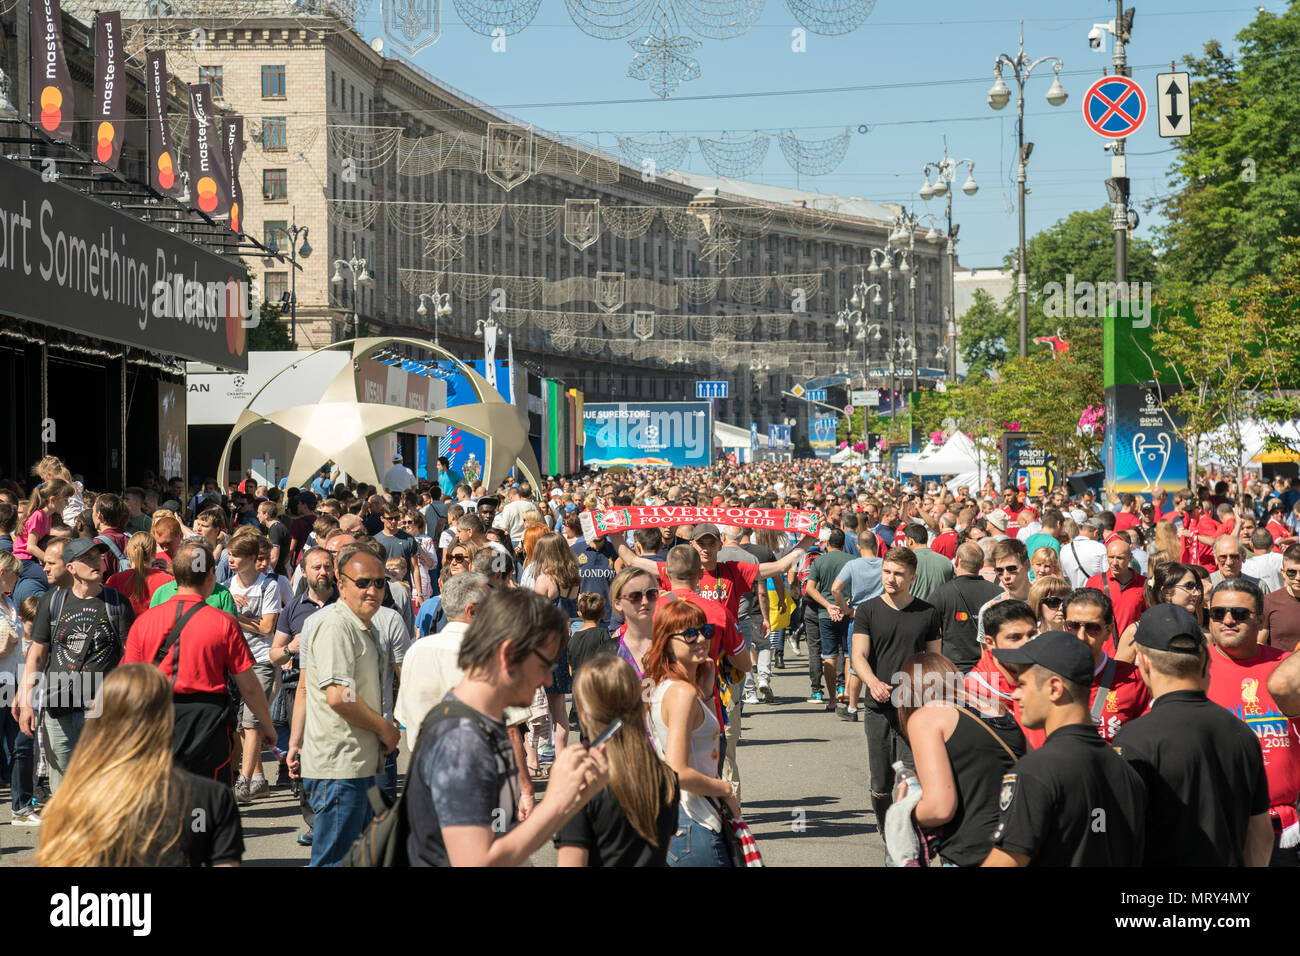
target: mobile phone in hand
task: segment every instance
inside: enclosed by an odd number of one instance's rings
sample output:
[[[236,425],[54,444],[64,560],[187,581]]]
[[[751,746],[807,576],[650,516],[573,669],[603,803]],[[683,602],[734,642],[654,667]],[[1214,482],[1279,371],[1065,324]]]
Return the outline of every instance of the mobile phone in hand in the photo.
[[[621,718],[615,718],[596,739],[589,745],[588,749],[595,749],[607,743],[612,737],[616,733],[621,729],[624,723]]]

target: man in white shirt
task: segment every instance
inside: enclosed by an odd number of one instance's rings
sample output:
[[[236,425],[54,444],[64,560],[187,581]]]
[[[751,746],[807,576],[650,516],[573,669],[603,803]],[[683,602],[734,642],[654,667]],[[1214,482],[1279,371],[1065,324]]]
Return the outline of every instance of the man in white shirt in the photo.
[[[393,465],[385,474],[383,481],[384,489],[390,492],[401,493],[415,486],[417,482],[413,472],[403,464],[402,455],[399,453],[394,455],[392,459]]]
[[[531,510],[538,510],[536,505],[531,501],[531,488],[526,484],[512,486],[506,491],[507,503],[493,521],[493,526],[506,530],[510,537],[513,545],[517,547],[521,544],[525,527],[524,515]]]
[[[1086,520],[1080,530],[1080,534],[1070,542],[1061,547],[1060,560],[1063,573],[1075,589],[1085,587],[1087,580],[1095,574],[1103,573],[1107,567],[1106,547],[1100,540],[1104,526],[1099,518],[1094,517]]]
[[[1281,589],[1282,585],[1282,570],[1283,556],[1273,550],[1273,538],[1267,529],[1257,528],[1251,537],[1250,543],[1253,554],[1242,563],[1242,576],[1256,578],[1260,586],[1266,593]]]
[[[417,736],[425,716],[464,676],[457,663],[461,642],[474,615],[490,593],[487,576],[474,572],[464,572],[446,580],[440,596],[442,607],[449,621],[439,633],[418,639],[409,649],[404,662],[402,679],[396,703],[395,716],[404,727],[410,749],[414,751]]]

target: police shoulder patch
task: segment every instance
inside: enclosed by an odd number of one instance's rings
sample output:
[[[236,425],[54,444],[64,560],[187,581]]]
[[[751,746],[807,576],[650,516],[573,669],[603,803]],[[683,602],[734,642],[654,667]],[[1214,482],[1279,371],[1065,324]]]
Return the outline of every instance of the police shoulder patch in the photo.
[[[999,807],[1001,811],[1006,811],[1010,805],[1014,796],[1016,776],[1013,772],[1003,776],[999,800]]]

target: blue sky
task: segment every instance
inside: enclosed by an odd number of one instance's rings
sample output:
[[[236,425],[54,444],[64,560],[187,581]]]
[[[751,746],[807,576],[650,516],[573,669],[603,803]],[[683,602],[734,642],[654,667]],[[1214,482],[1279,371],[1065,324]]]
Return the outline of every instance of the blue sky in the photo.
[[[941,157],[946,133],[950,155],[975,159],[979,193],[954,198],[954,220],[962,225],[959,261],[968,266],[996,265],[1015,243],[1015,98],[999,113],[985,105],[998,53],[1016,54],[1018,19],[1025,18],[1025,50],[1030,57],[1060,56],[1068,102],[1055,109],[1044,99],[1052,77],[1050,62],[1036,69],[1026,90],[1026,134],[1036,145],[1029,167],[1028,230],[1030,235],[1075,210],[1102,206],[1111,159],[1082,119],[1082,93],[1111,65],[1111,49],[1093,53],[1086,38],[1091,25],[1113,17],[1114,3],[988,0],[974,4],[943,0],[923,4],[880,0],[862,27],[843,37],[808,36],[806,53],[792,52],[791,30],[799,25],[781,0],[767,0],[762,16],[747,34],[731,40],[708,40],[695,53],[703,72],[666,101],[657,100],[646,83],[626,76],[633,53],[626,40],[595,40],[573,25],[562,0],[544,0],[533,23],[494,54],[491,39],[468,30],[449,0],[443,0],[443,38],[414,58],[417,64],[454,87],[541,128],[616,149],[614,135],[663,131],[678,134],[795,130],[815,137],[866,124],[870,132],[854,135],[843,165],[827,176],[797,178],[774,143],[755,181],[916,205],[917,212],[943,216],[943,200],[920,201],[923,162]],[[1157,134],[1154,112],[1154,75],[1214,38],[1235,51],[1235,35],[1256,16],[1258,7],[1280,14],[1285,3],[1244,4],[1228,0],[1131,0],[1138,7],[1128,59],[1152,106],[1144,127],[1127,142],[1135,205],[1166,192],[1172,150]],[[360,29],[367,39],[381,33],[380,0],[373,0]],[[685,168],[711,175],[693,142]],[[1137,235],[1149,238],[1155,215],[1145,215]],[[847,86],[873,89],[826,92]]]

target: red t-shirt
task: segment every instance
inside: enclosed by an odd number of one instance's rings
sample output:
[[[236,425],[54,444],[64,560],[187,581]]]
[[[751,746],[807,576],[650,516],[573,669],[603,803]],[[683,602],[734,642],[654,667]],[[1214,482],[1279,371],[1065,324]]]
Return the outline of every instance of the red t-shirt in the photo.
[[[1115,531],[1120,532],[1131,528],[1136,527],[1140,524],[1140,516],[1136,514],[1121,511],[1116,517]]]
[[[1119,730],[1124,724],[1140,716],[1147,711],[1151,702],[1150,691],[1133,664],[1116,661],[1110,688],[1102,708],[1098,732],[1104,741],[1112,741]],[[1108,657],[1103,657],[1102,667],[1094,677],[1089,697],[1089,710],[1094,703],[1107,667]]]
[[[703,570],[697,593],[702,597],[709,598],[724,605],[734,621],[738,617],[740,598],[752,590],[757,580],[759,564],[735,561],[719,561],[714,572]],[[658,565],[660,591],[672,590],[666,571],[666,564],[661,561]]]
[[[132,594],[134,570],[128,568],[109,577],[105,582],[107,586],[119,592],[130,601],[135,617],[138,618],[148,610],[152,596],[159,587],[173,580],[173,576],[166,571],[153,567],[145,573],[145,592],[142,598],[137,598]]]
[[[206,605],[187,622],[180,639],[180,671],[173,687],[173,693],[226,693],[226,674],[238,674],[252,667],[254,662],[246,640],[235,619],[224,612]],[[135,620],[128,635],[121,664],[140,662],[152,664],[154,657],[176,622],[178,603],[183,614],[192,607],[198,597],[190,595],[179,595],[148,611]],[[171,681],[176,654],[173,648],[159,665],[163,675]]]
[[[1280,662],[1289,655],[1278,648],[1259,646],[1258,653],[1248,660],[1234,660],[1214,646],[1210,649],[1209,684],[1207,695],[1210,700],[1225,707],[1245,722],[1260,740],[1269,787],[1271,810],[1279,812],[1285,827],[1296,823],[1295,803],[1300,792],[1300,736],[1295,721],[1285,718],[1267,690],[1267,679]]]
[[[997,665],[989,648],[985,647],[980,659],[965,678],[965,689],[967,693],[986,699],[993,697],[999,699],[1012,715],[1020,728],[1025,739],[1027,750],[1035,750],[1041,747],[1046,738],[1045,729],[1030,729],[1025,727],[1022,721],[1019,704],[1012,696],[1016,686],[1007,680]]]
[[[1110,575],[1108,570],[1091,576],[1086,582],[1086,587],[1102,591],[1106,593],[1111,602],[1114,616],[1115,630],[1109,641],[1106,652],[1113,655],[1115,649],[1113,645],[1129,626],[1139,618],[1144,609],[1143,591],[1147,578],[1137,572],[1133,572],[1128,583],[1124,585]]]
[[[1274,550],[1280,553],[1285,550],[1284,546],[1276,545],[1276,541],[1287,539],[1295,536],[1293,532],[1282,523],[1271,519],[1264,527],[1271,535],[1275,543]]]
[[[1214,557],[1212,544],[1205,544],[1199,540],[1200,535],[1215,538],[1223,534],[1229,533],[1231,529],[1231,522],[1221,525],[1213,518],[1208,515],[1203,515],[1195,524],[1194,530],[1197,537],[1192,544],[1192,562],[1200,565],[1212,573],[1217,570],[1217,564]]]
[[[948,530],[936,536],[930,546],[931,550],[951,560],[955,558],[958,538],[957,532],[953,530]]]

